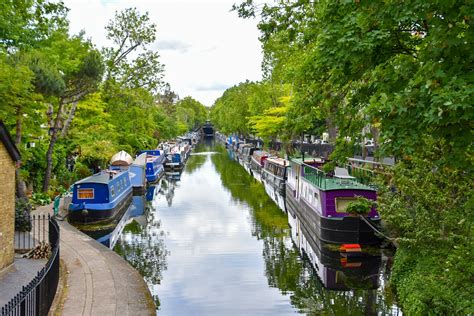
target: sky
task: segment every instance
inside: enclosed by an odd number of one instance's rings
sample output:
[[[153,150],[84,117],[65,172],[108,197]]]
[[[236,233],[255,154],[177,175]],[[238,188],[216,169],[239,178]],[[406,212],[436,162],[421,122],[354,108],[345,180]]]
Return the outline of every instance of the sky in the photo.
[[[261,46],[258,40],[259,32],[256,26],[258,20],[245,20],[238,17],[236,12],[230,12],[233,3],[240,3],[240,0],[209,0],[205,1],[191,0],[140,0],[136,1],[116,0],[64,0],[65,5],[70,9],[68,15],[72,35],[84,29],[87,35],[98,48],[111,45],[106,38],[104,28],[114,16],[115,12],[130,7],[135,7],[142,13],[148,11],[151,21],[157,25],[157,39],[150,47],[160,53],[161,63],[165,65],[165,80],[180,97],[190,96],[207,106],[212,106],[214,102],[227,88],[246,80],[256,81],[261,79],[261,65],[262,57]]]

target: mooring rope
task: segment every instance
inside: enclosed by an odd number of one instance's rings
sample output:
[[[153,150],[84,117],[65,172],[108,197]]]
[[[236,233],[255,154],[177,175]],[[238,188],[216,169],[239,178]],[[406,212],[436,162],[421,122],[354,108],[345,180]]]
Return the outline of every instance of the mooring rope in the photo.
[[[359,215],[369,226],[370,227],[377,233],[384,237],[386,239],[390,241],[394,241],[396,239],[389,237],[380,231],[369,221],[363,216],[361,215]]]

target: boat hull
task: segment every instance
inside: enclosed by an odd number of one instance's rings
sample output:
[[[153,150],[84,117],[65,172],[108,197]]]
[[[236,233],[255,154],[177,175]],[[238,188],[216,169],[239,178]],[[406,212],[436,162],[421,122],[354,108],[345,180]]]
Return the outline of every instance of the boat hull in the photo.
[[[325,217],[320,215],[317,211],[312,208],[302,199],[297,200],[294,195],[294,190],[287,185],[286,188],[286,206],[289,213],[298,217],[311,234],[315,234],[319,239],[325,242],[339,244],[349,244],[372,245],[376,245],[381,243],[381,239],[376,235],[374,230],[364,221],[359,216],[333,217]],[[380,218],[370,218],[369,220],[374,227],[380,227]]]
[[[152,174],[148,174],[146,175],[146,179],[148,183],[155,183],[159,181],[164,174],[164,168],[162,167],[160,167],[156,172]]]
[[[120,201],[116,203],[90,204],[81,204],[83,205],[72,204],[69,206],[68,217],[69,221],[75,223],[107,223],[114,220],[118,214],[121,214],[126,211],[130,204],[132,200],[132,190],[131,188],[124,195],[124,196]]]

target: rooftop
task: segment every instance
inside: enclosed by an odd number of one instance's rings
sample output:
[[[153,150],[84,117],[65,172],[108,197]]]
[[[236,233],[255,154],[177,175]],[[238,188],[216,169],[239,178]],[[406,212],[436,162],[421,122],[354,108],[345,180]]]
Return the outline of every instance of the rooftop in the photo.
[[[272,157],[270,158],[266,158],[268,159],[265,161],[282,166],[289,166],[289,162],[288,160],[276,157]]]
[[[362,190],[377,191],[373,188],[365,185],[361,183],[354,179],[343,179],[331,177],[315,174],[306,174],[302,177],[312,184],[325,191],[336,190]]]
[[[114,174],[113,178],[115,178],[123,172],[124,171],[118,171],[104,170],[100,172],[76,182],[76,184],[87,183],[97,183],[106,184],[110,182],[110,173]]]
[[[291,158],[291,161],[304,166],[303,171],[303,178],[312,184],[323,190],[327,191],[332,190],[363,190],[376,191],[374,188],[363,184],[356,179],[356,178],[349,175],[344,176],[334,177],[328,175],[323,171],[310,165],[311,162],[325,162],[321,158],[309,157],[305,157],[303,163],[302,158]],[[338,169],[344,169],[342,168],[335,168]]]

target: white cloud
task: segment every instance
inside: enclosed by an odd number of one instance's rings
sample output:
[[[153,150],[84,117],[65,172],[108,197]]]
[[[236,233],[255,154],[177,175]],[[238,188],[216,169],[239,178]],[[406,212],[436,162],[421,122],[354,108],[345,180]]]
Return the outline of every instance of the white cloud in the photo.
[[[153,47],[154,49],[158,49],[159,51],[166,50],[177,51],[181,53],[186,53],[191,47],[192,46],[184,42],[176,40],[158,40]]]
[[[177,1],[167,0],[146,1],[106,0],[65,0],[66,6],[70,8],[69,16],[72,32],[76,33],[83,29],[96,45],[100,47],[110,45],[106,39],[104,27],[114,16],[115,12],[130,7],[136,7],[142,13],[148,11],[151,19],[157,26],[157,41],[151,46],[157,49],[161,57],[161,61],[165,66],[165,80],[171,84],[173,90],[182,97],[189,95],[208,106],[212,105],[215,99],[220,97],[225,88],[246,80],[261,80],[260,66],[262,57],[255,20],[245,20],[238,18],[236,12],[229,12],[235,0],[222,0],[204,1],[182,0]],[[214,86],[215,90],[202,88]]]
[[[231,84],[221,83],[217,83],[215,82],[210,84],[204,85],[199,85],[194,88],[198,91],[221,91],[225,90],[231,86],[232,86]]]

